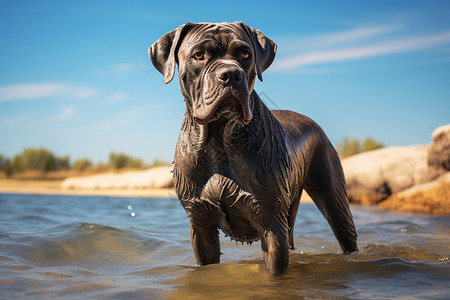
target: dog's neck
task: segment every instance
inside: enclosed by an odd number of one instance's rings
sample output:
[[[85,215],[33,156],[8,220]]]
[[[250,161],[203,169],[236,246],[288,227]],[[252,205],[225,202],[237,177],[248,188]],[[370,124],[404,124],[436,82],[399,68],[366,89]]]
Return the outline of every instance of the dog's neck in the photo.
[[[202,125],[196,122],[193,117],[192,108],[192,101],[188,99],[185,99],[186,107],[185,114],[183,120],[181,131],[189,134],[188,140],[190,141],[193,147],[192,148],[196,150],[201,150],[206,146],[211,135],[215,137],[222,136],[225,138],[231,134],[241,130],[250,125],[244,126],[240,125],[235,119],[226,119],[225,116],[210,122],[208,124]],[[249,103],[251,110],[259,110],[262,102],[255,90],[252,91],[249,97]],[[255,123],[259,121],[257,116],[251,122]],[[264,106],[267,111],[269,110]]]
[[[187,100],[186,110],[182,125],[181,132],[184,136],[182,138],[194,156],[198,156],[208,151],[210,147],[215,147],[214,151],[225,151],[230,155],[235,156],[241,154],[248,157],[257,156],[265,152],[272,153],[275,148],[283,146],[286,143],[284,130],[280,124],[260,98],[254,89],[250,95],[249,103],[253,114],[253,118],[249,124],[244,126],[239,124],[233,119],[220,118],[205,125],[198,124],[193,118],[191,108]],[[272,137],[267,141],[266,136]]]
[[[281,188],[287,191],[290,165],[288,154],[286,134],[282,126],[261,100],[254,90],[250,97],[250,103],[253,114],[253,118],[247,126],[241,126],[235,121],[222,118],[204,125],[196,123],[187,107],[178,142],[174,168],[174,176],[178,193],[187,199],[192,197],[190,193],[183,195],[190,189],[185,186],[189,182],[203,186],[212,174],[217,173],[234,179],[243,188],[256,194],[261,190],[259,186],[254,186],[254,182],[267,186],[272,186],[275,192]]]

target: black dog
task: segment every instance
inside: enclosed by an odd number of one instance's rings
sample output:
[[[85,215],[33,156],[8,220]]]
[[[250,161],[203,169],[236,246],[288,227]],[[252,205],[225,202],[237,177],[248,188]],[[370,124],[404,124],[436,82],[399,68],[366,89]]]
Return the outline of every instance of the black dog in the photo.
[[[289,111],[269,111],[253,89],[256,76],[262,81],[262,72],[270,66],[275,57],[276,45],[259,31],[240,22],[232,23],[188,23],[164,35],[149,48],[149,55],[153,64],[164,76],[164,83],[169,83],[173,78],[178,62],[180,87],[186,103],[186,109],[177,144],[174,162],[174,183],[177,195],[190,220],[192,245],[199,265],[218,263],[220,259],[219,229],[237,241],[250,243],[260,239],[266,268],[273,274],[280,274],[286,270],[289,262],[288,248],[294,248],[293,229],[302,190],[306,190],[327,220],[345,254],[357,250],[356,233],[348,203],[344,176],[338,155],[320,127],[308,117]]]

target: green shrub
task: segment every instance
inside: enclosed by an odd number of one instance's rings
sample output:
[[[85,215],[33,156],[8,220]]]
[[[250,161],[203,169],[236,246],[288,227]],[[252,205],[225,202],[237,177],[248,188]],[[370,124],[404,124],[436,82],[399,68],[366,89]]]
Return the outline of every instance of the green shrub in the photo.
[[[123,153],[119,153],[111,152],[109,156],[109,164],[112,168],[116,169],[129,168],[141,168],[142,166],[142,161],[141,159],[130,156]]]
[[[70,168],[70,160],[69,156],[60,157],[56,157],[53,153],[43,148],[25,148],[22,153],[15,155],[12,161],[12,170],[14,173],[18,173],[30,170],[35,171],[45,172],[59,170],[66,170]]]
[[[351,139],[348,137],[344,137],[342,142],[338,143],[336,148],[339,154],[342,158],[345,158],[362,152],[369,151],[385,147],[384,146],[383,143],[377,141],[372,138],[366,138],[362,143],[356,138]]]
[[[377,149],[385,147],[384,146],[384,144],[375,140],[371,138],[366,138],[363,143],[363,147],[362,151],[369,151]]]
[[[84,172],[92,168],[93,166],[92,162],[87,158],[77,159],[72,165],[72,167],[71,169],[78,172]]]

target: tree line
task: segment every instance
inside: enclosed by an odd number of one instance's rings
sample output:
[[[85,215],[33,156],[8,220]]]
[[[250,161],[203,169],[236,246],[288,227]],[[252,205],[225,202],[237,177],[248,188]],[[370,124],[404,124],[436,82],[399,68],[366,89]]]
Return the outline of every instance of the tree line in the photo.
[[[84,172],[88,171],[97,172],[104,171],[110,169],[117,170],[127,168],[140,168],[149,167],[149,165],[144,165],[142,159],[138,158],[122,153],[111,152],[109,155],[109,160],[105,163],[102,162],[95,164],[88,158],[76,159],[72,164],[69,156],[58,156],[44,148],[25,148],[22,152],[11,158],[6,157],[0,153],[0,170],[8,176],[29,171],[35,171],[43,173],[54,171],[67,171]],[[156,158],[150,166],[154,166],[167,164],[167,162]]]
[[[104,163],[102,162],[95,164],[88,158],[84,158],[76,160],[72,163],[69,156],[57,156],[50,151],[44,148],[25,148],[22,152],[11,158],[6,157],[0,153],[0,171],[9,176],[22,173],[28,171],[35,171],[43,173],[52,171],[99,172],[111,169],[118,170],[128,168],[141,168],[169,164],[165,161],[160,159],[155,159],[151,165],[144,165],[142,159],[138,158],[122,153],[110,152],[108,162]],[[361,152],[373,150],[384,147],[384,144],[369,137],[362,141],[355,138],[344,137],[342,141],[337,144],[336,148],[341,158],[345,158]]]
[[[345,158],[362,152],[374,150],[384,147],[384,144],[372,138],[367,138],[361,141],[355,138],[344,137],[342,141],[338,143],[336,147],[339,154],[341,158]]]

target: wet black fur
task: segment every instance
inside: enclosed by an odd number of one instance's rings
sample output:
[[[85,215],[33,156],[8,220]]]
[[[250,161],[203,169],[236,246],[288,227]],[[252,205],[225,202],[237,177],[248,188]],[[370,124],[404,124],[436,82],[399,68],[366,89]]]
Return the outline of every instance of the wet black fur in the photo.
[[[186,110],[177,144],[174,162],[174,183],[177,194],[190,220],[192,245],[198,264],[203,265],[220,262],[219,229],[236,241],[251,243],[260,239],[266,268],[273,274],[282,274],[289,264],[289,248],[294,249],[293,230],[302,190],[306,190],[329,223],[344,253],[357,252],[356,233],[347,199],[346,185],[339,157],[323,131],[315,122],[303,115],[289,111],[270,111],[261,100],[253,88],[255,77],[262,79],[261,74],[273,61],[277,46],[260,32],[241,23],[225,24],[194,24],[188,23],[165,35],[150,48],[149,53],[153,64],[164,76],[165,83],[170,82],[174,74],[176,62],[180,64],[180,51],[189,52],[191,43],[201,40],[203,34],[210,33],[218,42],[228,34],[227,47],[230,39],[240,39],[251,47],[252,60],[244,62],[224,52],[217,51],[202,67],[188,55],[183,56],[183,65],[179,65],[180,86],[186,102]],[[209,85],[224,84],[216,81],[215,74],[235,65],[239,72],[245,75],[245,82],[235,83],[233,101],[240,109],[222,114],[220,103],[214,116],[207,119],[201,124],[195,119],[196,109],[200,110],[202,99],[201,93],[207,79]],[[244,110],[248,107],[251,120],[247,125]],[[214,62],[219,66],[211,68]],[[226,101],[219,97],[217,101]]]

